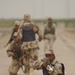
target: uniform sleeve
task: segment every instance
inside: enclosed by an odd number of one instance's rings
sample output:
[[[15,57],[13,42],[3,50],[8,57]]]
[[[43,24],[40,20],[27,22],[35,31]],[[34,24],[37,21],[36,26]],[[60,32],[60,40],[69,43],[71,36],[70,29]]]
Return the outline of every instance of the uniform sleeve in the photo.
[[[11,42],[9,48],[7,50],[7,54],[9,58],[12,51],[13,47],[13,42]]]
[[[33,29],[35,33],[38,33],[39,29],[39,27],[35,24],[33,23],[34,26]]]
[[[39,70],[43,68],[42,67],[43,62],[41,60],[37,60],[34,64],[34,69],[35,69]]]
[[[34,24],[34,32],[38,34],[37,35],[40,37],[38,38],[43,38],[43,35],[41,29],[39,28],[40,27]]]

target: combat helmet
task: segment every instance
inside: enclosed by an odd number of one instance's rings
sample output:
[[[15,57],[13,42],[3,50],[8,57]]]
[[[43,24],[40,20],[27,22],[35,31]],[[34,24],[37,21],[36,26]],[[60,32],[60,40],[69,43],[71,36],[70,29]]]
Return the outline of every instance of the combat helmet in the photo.
[[[54,54],[53,50],[47,50],[46,49],[45,54]]]
[[[30,21],[30,15],[29,14],[25,14],[24,17],[24,19]]]
[[[20,22],[19,21],[15,21],[14,25],[15,24],[16,25],[20,25]]]

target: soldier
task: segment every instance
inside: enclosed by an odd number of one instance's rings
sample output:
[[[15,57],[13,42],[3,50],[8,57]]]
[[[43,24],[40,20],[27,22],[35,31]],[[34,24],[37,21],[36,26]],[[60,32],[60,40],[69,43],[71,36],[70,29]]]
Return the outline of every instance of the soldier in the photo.
[[[62,64],[57,61],[56,62],[55,55],[51,49],[50,51],[46,51],[45,56],[46,57],[43,61],[42,67],[43,73],[43,75],[65,75],[64,72],[64,64]]]
[[[19,71],[20,67],[22,68],[21,60],[22,58],[21,45],[21,40],[18,38],[17,37],[16,31],[13,35],[13,40],[10,44],[10,46],[7,50],[7,55],[10,57],[12,57],[12,61],[10,66],[9,67],[9,74],[12,75],[17,75],[18,69]]]
[[[45,54],[45,58],[42,59],[35,62],[34,67],[34,68],[38,70],[42,69],[43,75],[65,75],[65,68],[63,63],[58,63],[60,62],[56,61],[54,52],[51,50],[46,50]]]
[[[14,26],[15,24],[14,30],[13,28],[11,36],[7,44],[6,45],[6,46],[13,41],[13,34],[18,31],[20,24],[20,22],[19,21],[15,21]]]
[[[56,28],[55,23],[54,25],[52,21],[54,21],[50,18],[48,18],[47,24],[45,26],[44,32],[45,44],[45,50],[47,50],[52,49],[54,42],[56,38],[55,33],[55,26]]]
[[[19,33],[18,37],[19,36],[22,40],[22,44],[21,49],[23,52],[24,58],[23,63],[24,61],[25,70],[25,74],[27,75],[31,75],[33,70],[33,66],[34,60],[35,62],[38,58],[38,51],[39,47],[38,46],[38,42],[36,40],[36,33],[38,36],[38,40],[41,41],[42,39],[42,35],[39,28],[35,23],[31,22],[30,17],[30,15],[29,14],[25,14],[24,16],[24,20],[21,25]]]

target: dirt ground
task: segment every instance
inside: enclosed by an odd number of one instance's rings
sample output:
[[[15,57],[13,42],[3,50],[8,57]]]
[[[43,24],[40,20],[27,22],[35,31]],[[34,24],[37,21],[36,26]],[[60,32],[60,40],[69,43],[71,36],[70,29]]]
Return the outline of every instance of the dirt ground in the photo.
[[[0,49],[4,47],[7,43],[10,37],[11,31],[12,33],[12,28],[0,28],[0,33],[2,33],[2,35],[0,37]]]

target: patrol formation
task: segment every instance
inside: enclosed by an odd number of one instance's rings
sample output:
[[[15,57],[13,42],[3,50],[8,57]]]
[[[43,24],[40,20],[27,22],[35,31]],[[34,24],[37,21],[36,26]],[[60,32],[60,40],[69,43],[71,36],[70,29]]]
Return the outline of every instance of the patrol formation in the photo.
[[[35,23],[31,21],[31,16],[29,14],[25,14],[22,22],[17,21],[16,20],[14,24],[15,26],[13,30],[10,38],[7,44],[7,45],[10,44],[9,48],[7,49],[7,53],[8,57],[12,57],[12,59],[11,63],[9,67],[9,75],[17,75],[18,72],[20,68],[21,68],[24,74],[25,75],[33,75],[33,71],[36,70],[37,70],[38,73],[38,70],[42,70],[42,74],[45,75],[65,75],[65,68],[63,63],[61,63],[54,58],[56,58],[53,50],[53,45],[56,39],[56,36],[55,31],[56,25],[54,24],[52,19],[50,18],[48,18],[47,22],[44,28],[44,33],[40,30],[39,26],[35,24]],[[44,56],[46,56],[40,60],[38,58],[38,53],[39,47],[38,42],[42,41],[43,39],[45,42],[44,54],[45,52]],[[36,36],[37,34],[38,38],[37,40]],[[24,69],[23,67],[24,65]]]

